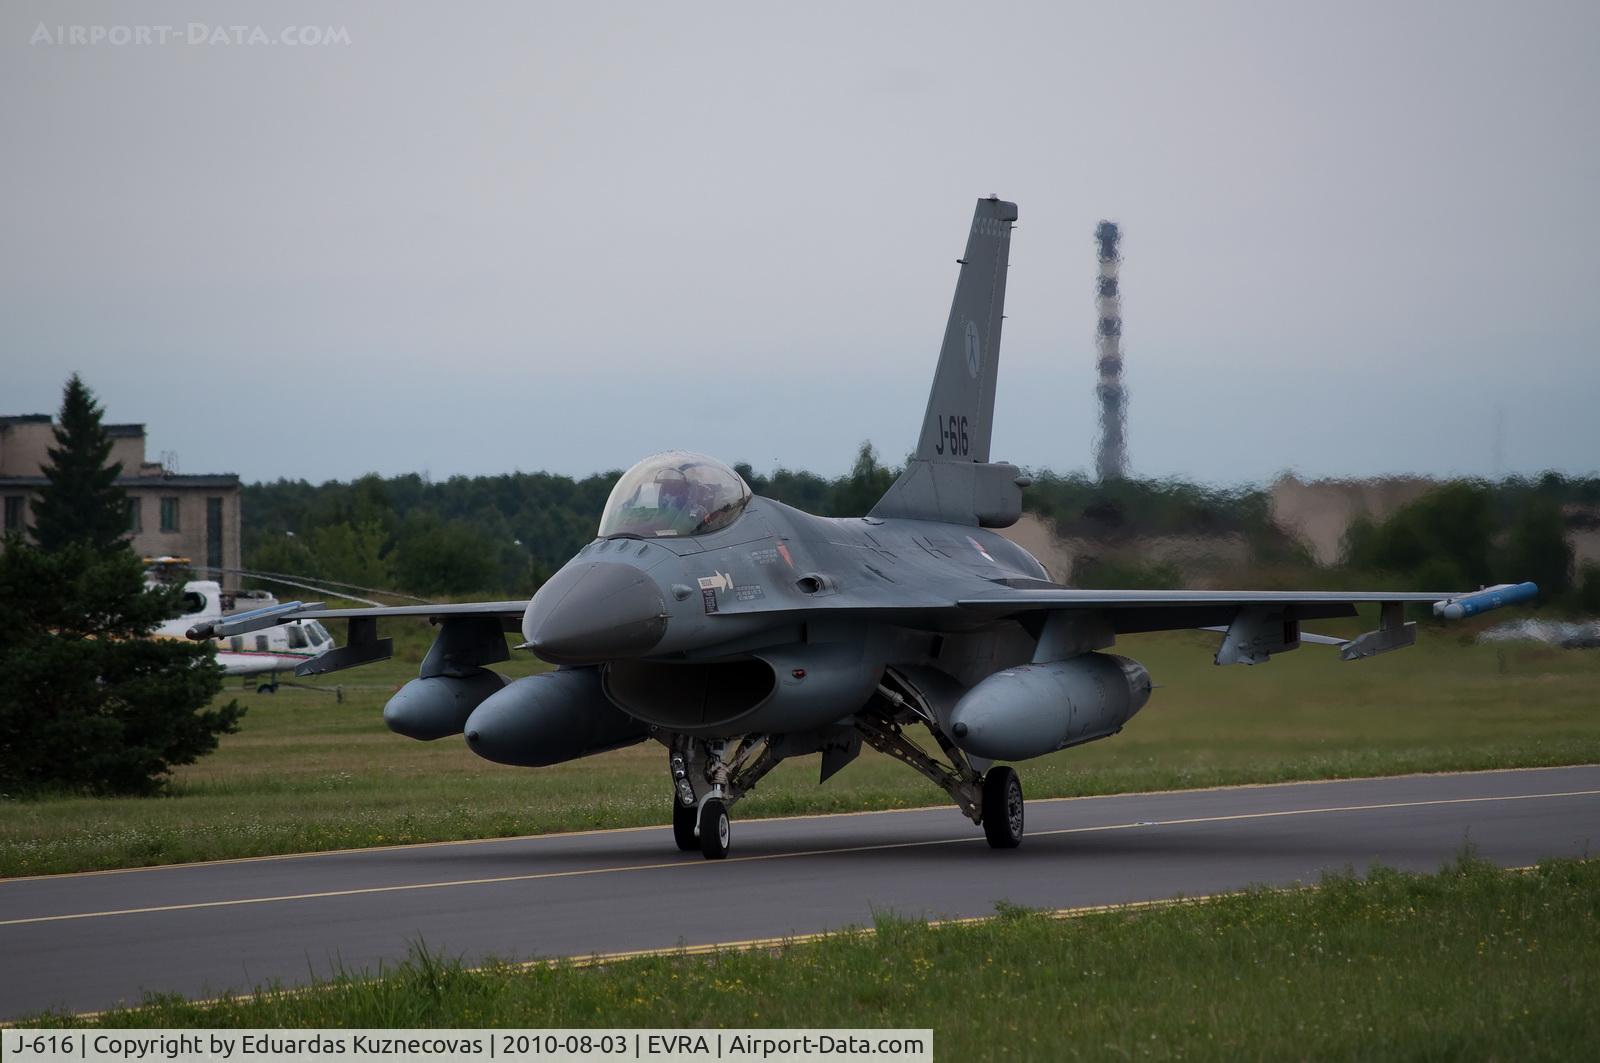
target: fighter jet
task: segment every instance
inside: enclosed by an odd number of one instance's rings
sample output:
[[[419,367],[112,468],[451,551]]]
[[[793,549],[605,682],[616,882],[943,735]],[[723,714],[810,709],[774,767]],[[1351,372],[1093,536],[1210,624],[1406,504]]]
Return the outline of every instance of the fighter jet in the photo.
[[[298,667],[299,674],[318,674],[386,658],[392,642],[376,635],[380,617],[428,616],[440,629],[418,675],[388,701],[383,717],[394,732],[424,741],[462,734],[475,753],[499,763],[539,768],[652,739],[666,748],[675,843],[715,860],[730,852],[730,808],[784,759],[820,753],[822,782],[858,756],[864,742],[940,786],[997,850],[1018,847],[1024,832],[1024,793],[1014,763],[1117,734],[1151,697],[1152,679],[1141,663],[1110,651],[1121,634],[1176,629],[1220,630],[1217,664],[1257,664],[1308,641],[1335,642],[1351,660],[1410,646],[1417,632],[1402,614],[1407,602],[1429,602],[1449,618],[1532,598],[1533,584],[1505,585],[1473,593],[1085,590],[1054,583],[1036,558],[995,531],[1019,520],[1027,478],[1017,466],[990,458],[993,415],[1014,204],[989,197],[976,203],[919,440],[904,472],[864,517],[822,518],[754,494],[732,467],[705,455],[672,450],[645,459],[617,480],[594,537],[528,601],[336,610],[297,602],[196,626],[193,637],[231,636],[293,618],[349,621],[346,644]],[[1302,622],[1356,615],[1359,603],[1378,603],[1380,626],[1348,642],[1302,633]],[[557,669],[508,682],[487,666],[510,658],[505,633],[521,631],[521,646]]]

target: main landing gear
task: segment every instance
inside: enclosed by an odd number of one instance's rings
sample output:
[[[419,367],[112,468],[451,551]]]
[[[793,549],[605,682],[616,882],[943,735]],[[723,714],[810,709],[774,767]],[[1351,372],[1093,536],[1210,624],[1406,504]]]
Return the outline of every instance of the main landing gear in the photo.
[[[1024,806],[1021,784],[1017,772],[1008,766],[995,766],[983,776],[981,818],[987,841],[992,848],[1001,849],[1015,848],[1021,844],[1024,826]]]
[[[880,752],[909,766],[945,790],[967,817],[983,827],[988,844],[994,849],[1014,849],[1020,845],[1024,831],[1024,800],[1019,776],[1013,768],[966,755],[943,731],[930,702],[912,677],[890,668],[878,690],[878,697],[855,717],[855,725],[865,741]],[[948,764],[939,760],[907,736],[905,728],[919,723],[926,727]]]
[[[942,788],[973,823],[982,827],[987,843],[994,849],[1016,849],[1023,839],[1025,818],[1023,790],[1015,769],[966,755],[940,728],[931,706],[912,680],[891,669],[872,702],[851,718],[851,727],[836,727],[851,740],[830,752],[824,746],[823,779],[854,757],[862,742],[907,765]],[[673,838],[680,851],[699,851],[708,859],[725,859],[731,847],[730,808],[796,746],[793,737],[745,736],[729,755],[730,740],[703,740],[681,735],[661,735],[667,747],[674,792],[672,815]],[[926,726],[944,759],[939,759],[909,737],[906,729],[919,723]],[[836,754],[839,760],[830,767],[829,756]],[[805,746],[800,752],[814,751],[816,746]]]

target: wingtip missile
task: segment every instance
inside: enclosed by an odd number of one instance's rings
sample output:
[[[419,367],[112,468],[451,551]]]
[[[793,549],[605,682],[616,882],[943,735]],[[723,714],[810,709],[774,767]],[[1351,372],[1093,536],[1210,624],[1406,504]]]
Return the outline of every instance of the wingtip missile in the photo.
[[[1497,608],[1533,601],[1538,596],[1538,586],[1531,581],[1515,584],[1500,584],[1468,594],[1435,603],[1433,607],[1434,615],[1443,619],[1454,620],[1472,616]]]
[[[236,614],[194,625],[186,632],[187,638],[198,641],[231,636],[274,627],[286,622],[285,618],[289,615],[305,609],[320,608],[323,603],[306,603],[299,601],[294,601]]]

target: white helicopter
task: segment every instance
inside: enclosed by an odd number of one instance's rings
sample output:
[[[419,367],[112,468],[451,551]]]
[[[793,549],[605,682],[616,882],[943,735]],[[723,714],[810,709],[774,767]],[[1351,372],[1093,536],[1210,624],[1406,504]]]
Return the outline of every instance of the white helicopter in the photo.
[[[228,676],[266,676],[257,688],[257,693],[275,693],[279,687],[278,672],[292,672],[296,666],[333,648],[333,639],[318,621],[292,621],[251,634],[216,639],[216,660]],[[199,620],[219,618],[235,612],[277,605],[277,598],[267,591],[224,591],[216,580],[186,580],[183,585],[183,614],[159,625],[152,637],[184,639],[186,631]],[[147,585],[174,582],[177,574],[189,568],[187,558],[160,557],[147,559]]]

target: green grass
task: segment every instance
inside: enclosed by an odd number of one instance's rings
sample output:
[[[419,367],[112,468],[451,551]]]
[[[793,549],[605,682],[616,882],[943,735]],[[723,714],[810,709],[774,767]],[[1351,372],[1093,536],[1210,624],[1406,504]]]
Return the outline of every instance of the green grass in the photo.
[[[1255,1058],[1574,1059],[1591,1056],[1600,1020],[1600,862],[1554,862],[1527,873],[1504,872],[1466,856],[1434,876],[1374,870],[1367,877],[1337,876],[1310,890],[1264,891],[1169,907],[1058,919],[1005,906],[998,918],[982,923],[939,927],[882,916],[873,935],[843,933],[781,949],[651,957],[593,967],[495,964],[476,972],[423,950],[379,979],[345,975],[302,993],[260,991],[204,1006],[165,996],[91,1020],[107,1027],[239,1027],[932,1027],[937,1059]],[[69,1016],[43,1016],[34,1022],[75,1024]]]
[[[338,676],[351,681],[342,705],[326,694],[286,688],[276,695],[238,694],[250,707],[239,734],[225,737],[218,752],[176,773],[167,797],[134,799],[59,798],[0,802],[0,875],[15,876],[311,850],[661,823],[669,809],[664,749],[652,743],[551,768],[531,770],[494,765],[473,756],[459,737],[421,744],[387,732],[380,713],[390,693],[411,676],[424,645],[414,635],[403,645],[408,658]],[[1116,649],[1146,663],[1159,686],[1150,703],[1118,737],[1025,763],[1021,770],[1029,797],[1063,796],[1281,780],[1600,762],[1600,654],[1529,646],[1502,650],[1468,644],[1451,629],[1425,631],[1417,648],[1349,664],[1325,647],[1307,646],[1262,666],[1218,668],[1209,663],[1217,635],[1174,633],[1124,638]],[[816,786],[817,757],[784,764],[737,808],[741,817],[942,804],[944,794],[906,768],[868,751],[823,787]],[[520,653],[506,672],[526,675],[534,663]]]

